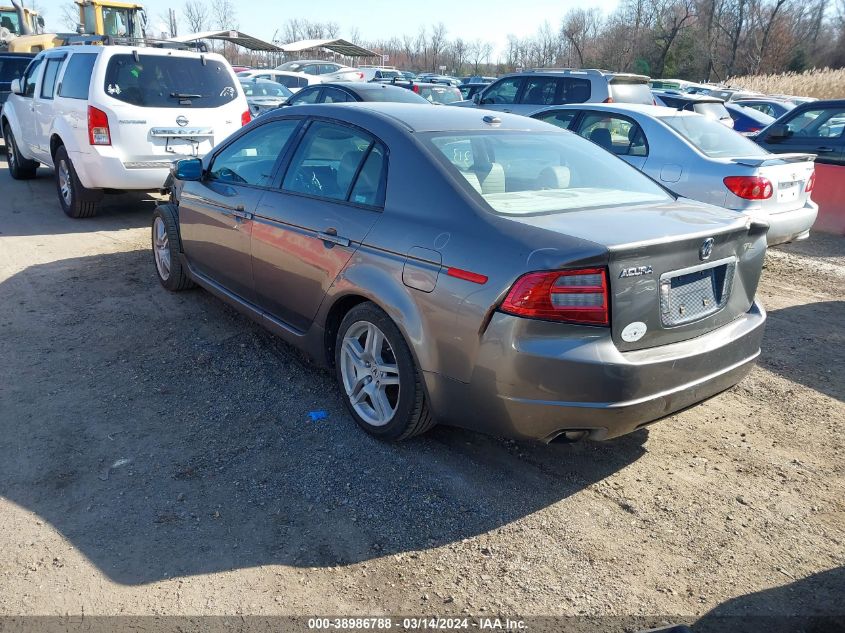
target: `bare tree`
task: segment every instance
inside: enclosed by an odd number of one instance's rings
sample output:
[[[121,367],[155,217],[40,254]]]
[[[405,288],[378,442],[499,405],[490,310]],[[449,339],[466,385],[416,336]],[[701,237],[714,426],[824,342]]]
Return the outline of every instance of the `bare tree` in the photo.
[[[199,33],[208,30],[209,26],[209,14],[207,5],[201,0],[186,0],[183,8],[182,15],[188,26],[188,30],[192,33]]]
[[[572,46],[576,54],[578,67],[583,67],[585,63],[586,49],[589,43],[596,35],[601,19],[600,12],[596,8],[589,9],[577,8],[571,10],[564,16],[561,27],[561,33]]]
[[[438,70],[438,66],[439,58],[446,45],[446,35],[447,31],[443,22],[440,22],[433,26],[430,40],[431,62],[431,67],[433,71]]]

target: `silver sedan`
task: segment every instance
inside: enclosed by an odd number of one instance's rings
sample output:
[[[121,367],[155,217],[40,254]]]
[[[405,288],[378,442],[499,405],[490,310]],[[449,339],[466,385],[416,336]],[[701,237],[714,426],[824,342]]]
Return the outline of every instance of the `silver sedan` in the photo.
[[[810,198],[815,179],[812,154],[772,154],[741,135],[714,121],[698,114],[668,108],[630,104],[581,104],[546,108],[531,116],[573,131],[620,157],[680,196],[743,212],[770,225],[767,240],[769,246],[807,238],[819,208]]]

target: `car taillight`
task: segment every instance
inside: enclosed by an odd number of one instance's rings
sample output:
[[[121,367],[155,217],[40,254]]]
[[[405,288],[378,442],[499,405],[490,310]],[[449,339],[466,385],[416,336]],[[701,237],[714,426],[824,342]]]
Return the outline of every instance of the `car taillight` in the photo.
[[[358,75],[359,79],[363,79],[364,77],[364,76],[363,72],[359,72]]]
[[[88,107],[88,132],[90,145],[111,145],[110,130],[109,128],[108,115],[104,112],[90,105]]]
[[[418,93],[420,92],[419,86],[415,84],[412,87],[413,92]]]
[[[614,102],[613,98],[609,96],[602,102],[605,103],[614,103]]]
[[[813,191],[815,184],[815,172],[813,171],[806,184],[805,188],[805,192],[809,193]]]
[[[603,268],[588,268],[583,269],[529,273],[519,278],[514,284],[501,306],[503,312],[518,316],[564,322],[605,326],[609,325],[609,308],[607,271]]]
[[[242,127],[250,123],[252,119],[251,113],[248,109],[247,111],[243,112],[241,117],[241,121]]]
[[[731,176],[723,179],[724,183],[729,190],[737,196],[744,199],[753,200],[762,200],[770,198],[773,192],[773,188],[771,183],[766,177],[752,176]]]

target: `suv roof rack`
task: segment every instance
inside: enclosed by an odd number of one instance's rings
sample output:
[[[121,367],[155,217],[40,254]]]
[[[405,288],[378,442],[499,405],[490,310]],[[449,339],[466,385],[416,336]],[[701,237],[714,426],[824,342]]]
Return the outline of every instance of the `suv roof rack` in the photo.
[[[98,45],[105,46],[118,45],[161,48],[190,51],[204,53],[209,52],[207,44],[199,41],[183,42],[178,42],[170,40],[154,39],[146,39],[123,37],[118,37],[106,35],[78,34],[61,34],[63,45],[69,46],[92,45]]]
[[[600,69],[577,68],[559,67],[538,67],[536,68],[524,69],[523,72],[571,72],[587,74],[615,74],[608,70]]]

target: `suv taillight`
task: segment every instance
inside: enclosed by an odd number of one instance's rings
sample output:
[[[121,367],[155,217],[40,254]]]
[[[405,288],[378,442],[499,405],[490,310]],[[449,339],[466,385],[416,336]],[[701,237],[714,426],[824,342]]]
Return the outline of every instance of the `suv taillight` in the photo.
[[[251,112],[248,110],[243,113],[242,112],[241,121],[242,127],[250,123],[252,119]]]
[[[571,270],[538,272],[527,274],[519,278],[514,284],[501,306],[503,312],[518,316],[564,322],[605,326],[609,325],[609,299],[607,273],[605,268],[588,268]]]
[[[752,176],[732,176],[723,178],[724,184],[732,193],[741,198],[749,200],[764,200],[772,197],[773,189],[771,182],[766,177]]]
[[[805,188],[805,192],[810,193],[813,191],[815,184],[816,177],[815,175],[815,171],[813,171],[810,177],[807,181]]]
[[[109,127],[108,116],[106,113],[90,105],[88,107],[88,132],[90,145],[102,145],[106,146],[111,145],[110,131]]]

